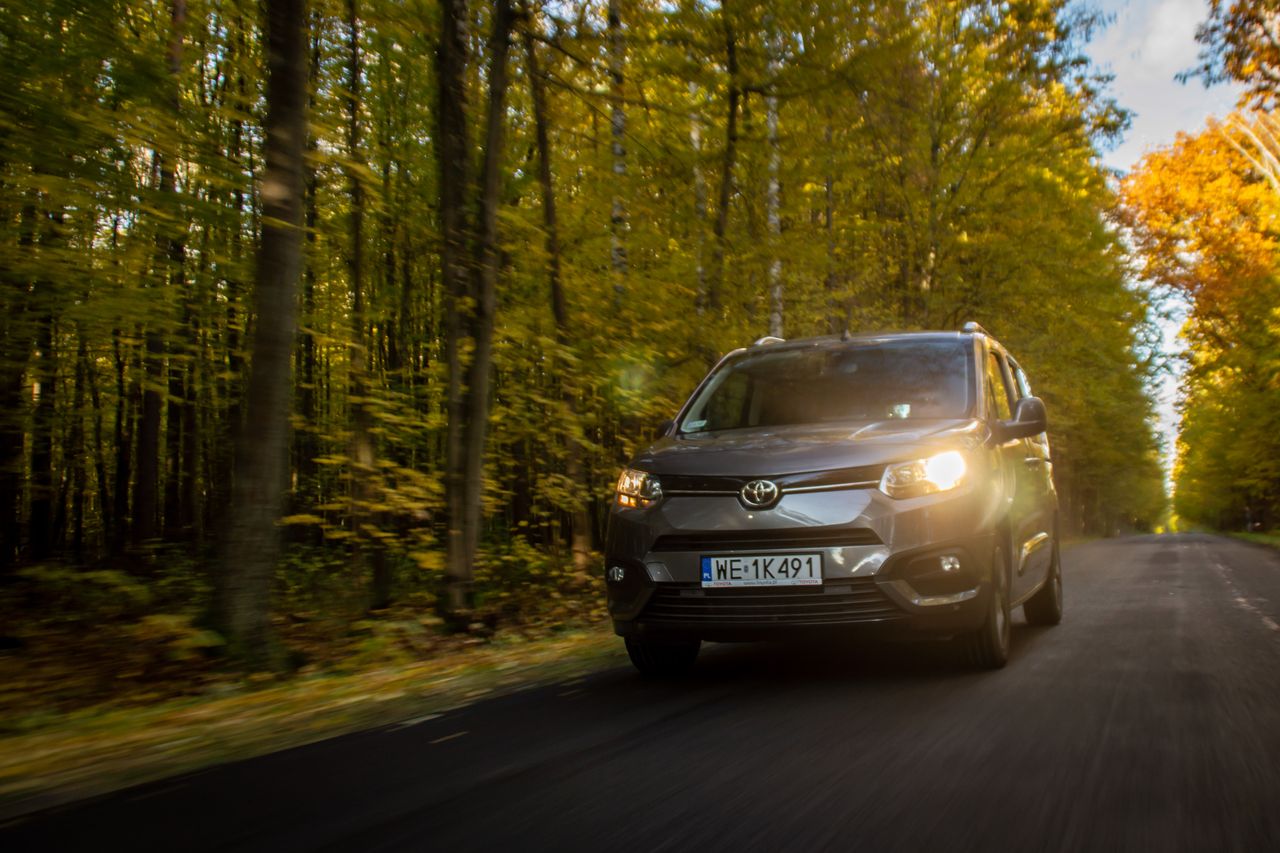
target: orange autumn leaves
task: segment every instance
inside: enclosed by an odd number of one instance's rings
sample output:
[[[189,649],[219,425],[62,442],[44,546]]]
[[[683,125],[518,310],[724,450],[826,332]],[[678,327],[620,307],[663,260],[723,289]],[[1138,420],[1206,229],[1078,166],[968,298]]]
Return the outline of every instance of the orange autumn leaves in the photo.
[[[1123,208],[1141,276],[1154,285],[1171,287],[1182,294],[1191,310],[1182,334],[1187,345],[1186,370],[1181,378],[1180,423],[1174,478],[1174,506],[1179,519],[1224,530],[1273,525],[1280,514],[1280,280],[1277,275],[1280,245],[1280,139],[1276,135],[1277,121],[1265,113],[1234,114],[1194,136],[1180,135],[1173,145],[1147,155],[1121,185]]]
[[[1193,300],[1195,313],[1210,316],[1231,313],[1231,307],[1274,274],[1277,260],[1277,215],[1280,211],[1280,199],[1241,151],[1254,144],[1234,123],[1253,121],[1245,115],[1224,123],[1213,123],[1198,135],[1179,134],[1173,145],[1148,154],[1122,183],[1121,194],[1126,222],[1130,227],[1142,279],[1177,289]]]

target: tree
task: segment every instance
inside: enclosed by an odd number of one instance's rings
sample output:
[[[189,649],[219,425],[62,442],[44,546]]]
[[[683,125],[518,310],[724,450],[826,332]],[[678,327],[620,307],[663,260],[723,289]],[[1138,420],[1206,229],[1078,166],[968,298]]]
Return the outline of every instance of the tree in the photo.
[[[535,33],[536,22],[527,7],[522,10],[525,22],[524,42],[538,162],[537,171],[540,190],[547,261],[548,294],[556,331],[556,342],[561,350],[572,352],[575,348],[563,286],[561,248],[553,174],[546,99],[546,77],[539,61]],[[575,569],[585,575],[591,564],[590,522],[585,501],[578,497],[570,515],[571,550]],[[582,484],[584,476],[577,436],[569,436],[565,443],[565,475],[572,484]],[[567,408],[572,407],[575,397],[570,371],[563,368],[557,371],[561,376],[561,394]]]
[[[626,114],[623,102],[625,47],[620,0],[609,0],[607,8],[609,82],[610,86],[610,147],[614,188],[610,209],[610,259],[613,272],[615,293],[619,302],[625,293],[625,279],[628,267],[625,240],[628,223],[622,183],[626,175]]]
[[[509,0],[497,2],[489,43],[488,97],[479,180],[475,188],[475,221],[469,223],[464,209],[470,151],[465,130],[467,121],[463,78],[467,57],[463,27],[467,14],[466,2],[443,0],[442,9],[443,24],[439,51],[441,208],[451,291],[449,334],[451,415],[448,465],[450,504],[446,586],[442,602],[444,614],[454,625],[465,625],[471,606],[471,583],[480,530],[484,479],[484,456],[488,422],[494,318],[500,261],[498,253],[498,210],[501,200],[509,46],[514,17]]]
[[[1261,0],[1210,0],[1209,17],[1197,27],[1196,39],[1202,45],[1197,66],[1181,75],[1184,81],[1194,76],[1201,77],[1206,86],[1230,80],[1242,82],[1247,88],[1241,100],[1258,109],[1270,109],[1278,105],[1277,93],[1280,89],[1280,12],[1273,3]]]
[[[1160,473],[1145,389],[1152,375],[1148,292],[1125,286],[1128,258],[1114,226],[1116,201],[1096,152],[1125,122],[1081,52],[1093,19],[1060,0],[717,3],[602,0],[549,4],[322,0],[307,4],[303,152],[281,148],[299,108],[271,102],[284,90],[257,14],[245,0],[63,0],[0,6],[0,97],[8,117],[0,139],[0,567],[19,583],[36,557],[117,567],[154,592],[190,588],[208,531],[222,545],[212,597],[162,606],[214,610],[239,649],[261,650],[269,616],[294,615],[287,625],[400,617],[409,607],[437,607],[452,628],[586,607],[583,579],[597,561],[618,469],[677,407],[719,355],[774,330],[791,336],[984,322],[1013,348],[1049,403],[1064,530],[1105,531],[1150,524],[1161,514]],[[1268,376],[1261,342],[1230,370]],[[1237,278],[1224,271],[1202,289],[1230,295]],[[1215,363],[1213,387],[1244,388]],[[295,287],[298,336],[281,300]],[[306,256],[300,284],[291,278],[296,251]]]
[[[306,140],[306,0],[265,0],[265,47],[267,63],[266,117],[263,123],[265,162],[261,191],[263,214],[254,297],[256,323],[252,335],[252,359],[245,404],[247,431],[237,444],[237,467],[226,551],[220,576],[217,620],[233,652],[251,664],[275,663],[269,619],[272,582],[279,552],[279,529],[287,461],[291,358],[295,337],[297,292],[301,271],[304,152]]]
[[[1239,528],[1251,523],[1274,524],[1280,515],[1280,333],[1272,314],[1280,299],[1277,271],[1278,244],[1274,227],[1280,202],[1271,165],[1276,154],[1269,116],[1235,114],[1195,135],[1181,134],[1173,145],[1149,154],[1125,180],[1123,198],[1145,279],[1176,292],[1191,305],[1183,336],[1190,346],[1182,384],[1181,419],[1175,470],[1175,508],[1183,519],[1217,528]]]

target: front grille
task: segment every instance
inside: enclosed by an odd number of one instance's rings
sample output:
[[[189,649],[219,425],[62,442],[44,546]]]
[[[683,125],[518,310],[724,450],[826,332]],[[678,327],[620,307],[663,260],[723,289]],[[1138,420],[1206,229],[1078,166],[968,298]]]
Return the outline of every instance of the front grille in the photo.
[[[667,534],[659,536],[652,547],[652,551],[720,551],[733,550],[819,548],[871,545],[883,544],[881,540],[870,528],[797,528],[709,531],[693,533]]]
[[[829,487],[848,486],[854,483],[865,488],[879,483],[886,465],[876,465],[824,470],[762,477],[776,483],[784,495],[790,491],[811,491]],[[720,494],[737,493],[749,482],[761,478],[756,476],[732,475],[694,475],[657,473],[664,493],[687,495],[702,493]]]
[[[808,625],[829,625],[890,620],[906,615],[879,588],[871,577],[827,582],[822,587],[759,587],[728,589],[703,589],[698,583],[659,584],[641,615],[641,620],[656,623],[755,626],[773,624]]]

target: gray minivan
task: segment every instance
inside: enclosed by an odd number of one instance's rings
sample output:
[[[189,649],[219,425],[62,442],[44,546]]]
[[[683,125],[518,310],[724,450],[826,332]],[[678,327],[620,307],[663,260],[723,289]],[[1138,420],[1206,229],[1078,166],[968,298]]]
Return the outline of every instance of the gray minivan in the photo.
[[[770,337],[726,355],[710,372],[659,438],[622,471],[609,520],[605,566],[609,613],[636,667],[645,674],[675,674],[692,666],[703,640],[729,642],[867,632],[887,638],[954,637],[980,667],[1001,668],[1008,658],[1011,609],[1021,606],[1030,624],[1057,625],[1063,612],[1056,507],[1045,411],[1015,359],[978,325],[968,323],[963,331],[829,337],[790,341]]]

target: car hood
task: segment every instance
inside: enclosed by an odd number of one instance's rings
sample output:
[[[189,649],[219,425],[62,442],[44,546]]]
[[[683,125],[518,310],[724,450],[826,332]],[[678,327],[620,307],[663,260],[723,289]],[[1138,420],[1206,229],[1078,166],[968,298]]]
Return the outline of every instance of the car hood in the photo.
[[[832,425],[753,428],[662,437],[634,459],[633,466],[658,475],[726,475],[762,477],[883,464],[926,455],[943,448],[973,447],[982,441],[987,427],[976,419],[948,420],[890,420]]]

